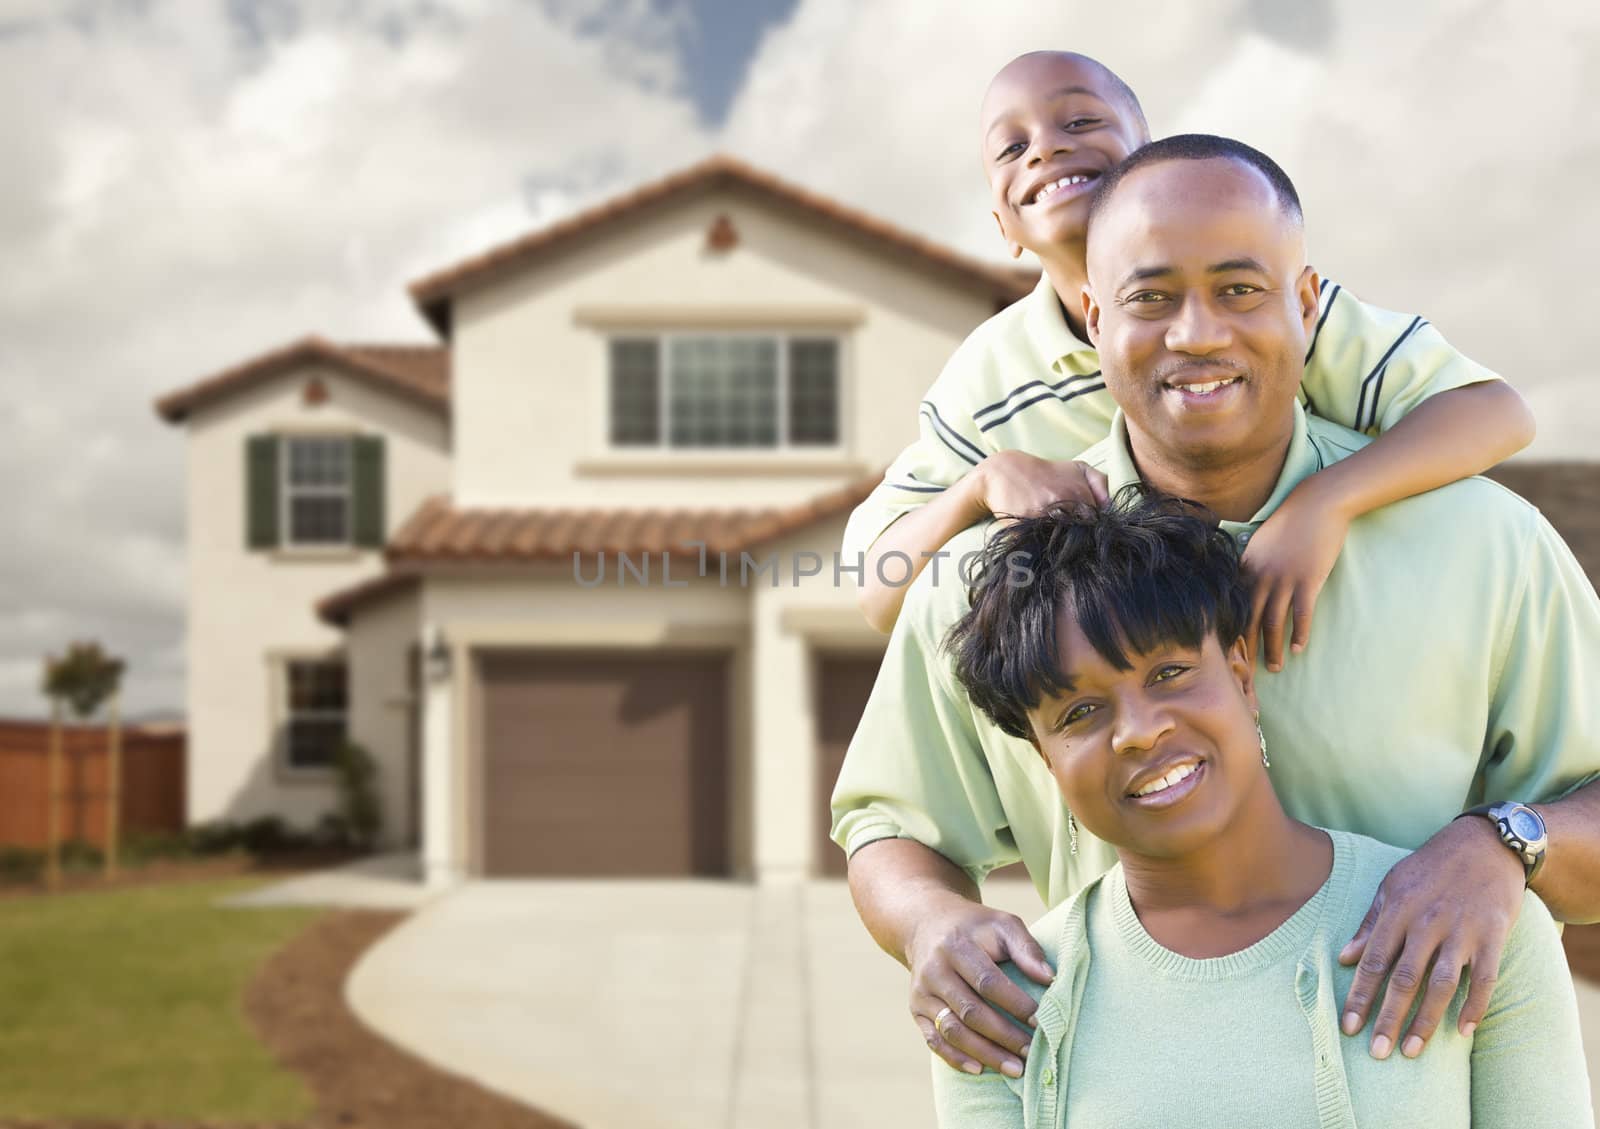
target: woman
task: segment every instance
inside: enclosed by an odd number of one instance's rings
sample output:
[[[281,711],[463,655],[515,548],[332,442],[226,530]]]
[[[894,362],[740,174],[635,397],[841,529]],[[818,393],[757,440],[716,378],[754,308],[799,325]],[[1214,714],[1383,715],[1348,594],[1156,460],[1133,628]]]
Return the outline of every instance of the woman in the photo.
[[[1456,1031],[1463,986],[1421,1057],[1371,1058],[1365,1042],[1340,1036],[1337,1011],[1355,973],[1336,961],[1388,870],[1404,852],[1367,838],[1295,822],[1283,812],[1270,783],[1270,759],[1294,756],[1293,748],[1268,750],[1259,730],[1251,663],[1243,636],[1248,620],[1247,588],[1232,541],[1200,509],[1168,499],[1133,494],[1102,511],[1062,508],[1014,524],[996,536],[972,592],[972,608],[948,638],[956,673],[976,705],[1009,733],[1028,738],[1043,757],[1077,826],[1115,846],[1120,863],[1032,927],[1058,975],[1047,989],[1016,972],[1013,979],[1038,1000],[1037,1029],[1022,1078],[963,1074],[934,1061],[936,1105],[944,1127],[1270,1127],[1383,1125],[1541,1128],[1594,1126],[1574,993],[1553,920],[1530,892],[1506,948],[1488,1013],[1469,1038]]]

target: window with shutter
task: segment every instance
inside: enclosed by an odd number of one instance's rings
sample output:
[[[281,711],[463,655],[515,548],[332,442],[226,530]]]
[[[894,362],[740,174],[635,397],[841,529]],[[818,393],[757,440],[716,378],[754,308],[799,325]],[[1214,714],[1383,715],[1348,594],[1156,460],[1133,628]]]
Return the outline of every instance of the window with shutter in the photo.
[[[753,333],[677,333],[612,338],[609,343],[609,439],[615,448],[722,449],[814,449],[836,447],[841,443],[840,344],[838,337]]]
[[[369,548],[382,548],[385,537],[385,450],[383,438],[363,436],[352,439],[352,456],[354,519],[353,540],[356,545]]]
[[[279,441],[276,435],[258,435],[249,438],[246,445],[246,542],[249,549],[268,549],[277,547],[280,542],[279,509]]]

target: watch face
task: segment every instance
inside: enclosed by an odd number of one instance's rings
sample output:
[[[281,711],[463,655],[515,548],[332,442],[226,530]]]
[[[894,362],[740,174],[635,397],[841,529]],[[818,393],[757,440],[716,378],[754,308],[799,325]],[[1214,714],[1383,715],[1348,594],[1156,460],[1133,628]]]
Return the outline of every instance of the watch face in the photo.
[[[1513,833],[1525,842],[1531,843],[1543,837],[1545,829],[1537,813],[1525,808],[1519,808],[1510,813],[1506,821]]]

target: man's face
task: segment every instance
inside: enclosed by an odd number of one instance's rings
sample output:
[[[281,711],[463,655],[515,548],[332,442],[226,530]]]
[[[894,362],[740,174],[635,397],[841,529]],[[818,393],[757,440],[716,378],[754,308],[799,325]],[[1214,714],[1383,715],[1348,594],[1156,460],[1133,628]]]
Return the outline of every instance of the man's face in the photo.
[[[991,191],[993,214],[1014,257],[1023,249],[1046,253],[1054,247],[1083,241],[1088,200],[1101,176],[1146,140],[1143,125],[1104,68],[1070,55],[1041,52],[1018,58],[995,77],[985,97],[982,112],[981,154]]]
[[[1085,317],[1090,339],[1097,346],[1107,388],[1124,412],[1134,443],[1171,462],[1195,468],[1226,467],[1284,443],[1292,426],[1292,404],[1302,375],[1308,336],[1317,314],[1318,276],[1305,263],[1304,235],[1298,220],[1284,211],[1267,179],[1254,168],[1229,159],[1162,161],[1131,173],[1097,217],[1089,239]]]

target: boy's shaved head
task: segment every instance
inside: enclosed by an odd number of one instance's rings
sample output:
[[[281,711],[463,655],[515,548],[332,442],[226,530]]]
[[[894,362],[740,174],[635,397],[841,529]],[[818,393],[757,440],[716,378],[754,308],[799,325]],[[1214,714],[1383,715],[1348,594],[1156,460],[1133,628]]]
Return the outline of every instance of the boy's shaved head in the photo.
[[[1106,65],[1093,57],[1070,51],[1042,50],[1025,53],[1017,57],[996,73],[985,92],[982,114],[982,127],[986,133],[994,116],[991,100],[997,88],[1019,79],[1027,81],[1030,77],[1053,70],[1052,64],[1069,64],[1093,70],[1105,81],[1106,92],[1113,95],[1119,106],[1136,125],[1145,141],[1149,141],[1149,128],[1141,103],[1129,85]]]
[[[1018,56],[996,74],[985,93],[981,114],[981,157],[990,189],[992,214],[1013,256],[1032,250],[1048,266],[1053,257],[1075,260],[1081,274],[1088,197],[1098,179],[1149,140],[1148,126],[1137,99],[1125,82],[1097,60],[1073,52],[1041,51]]]

